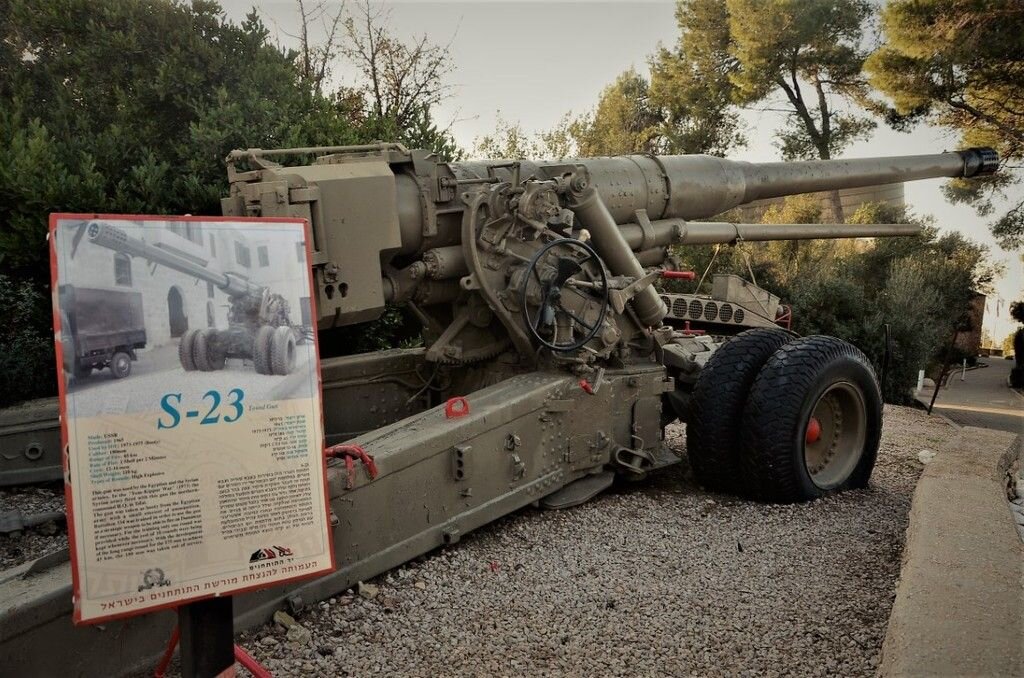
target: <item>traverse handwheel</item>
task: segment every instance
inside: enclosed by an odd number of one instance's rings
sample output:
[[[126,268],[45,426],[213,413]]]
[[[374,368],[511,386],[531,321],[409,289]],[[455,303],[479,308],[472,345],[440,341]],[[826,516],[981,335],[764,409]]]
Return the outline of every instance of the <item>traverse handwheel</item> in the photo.
[[[570,352],[581,348],[597,335],[601,328],[609,307],[609,290],[606,269],[598,254],[585,242],[571,238],[562,238],[549,242],[537,251],[528,263],[521,291],[521,304],[526,325],[533,338],[543,346],[555,351]]]

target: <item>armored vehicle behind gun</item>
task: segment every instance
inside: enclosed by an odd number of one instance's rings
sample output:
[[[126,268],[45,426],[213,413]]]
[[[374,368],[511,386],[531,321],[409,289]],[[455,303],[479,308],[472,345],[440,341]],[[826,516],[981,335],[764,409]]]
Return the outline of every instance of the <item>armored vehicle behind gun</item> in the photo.
[[[142,258],[156,265],[161,265],[208,283],[225,293],[229,297],[228,328],[189,329],[181,336],[178,353],[181,366],[187,371],[211,371],[223,369],[227,358],[251,360],[257,372],[263,374],[288,375],[294,367],[296,340],[303,335],[291,326],[287,299],[266,287],[255,284],[239,273],[218,271],[209,267],[207,263],[151,244],[131,236],[113,224],[95,221],[88,224],[86,234],[88,241],[116,252]]]
[[[448,163],[394,143],[363,146],[234,151],[227,160],[231,194],[222,203],[225,216],[299,217],[308,220],[319,337],[335,571],[318,579],[237,597],[236,630],[267,621],[283,603],[297,610],[428,552],[527,505],[561,509],[589,500],[621,477],[635,480],[682,459],[664,444],[664,427],[679,418],[687,424],[686,454],[700,485],[763,500],[797,502],[869,483],[878,447],[883,412],[878,381],[871,364],[857,348],[830,336],[799,337],[777,326],[779,300],[730,277],[715,282],[711,296],[659,294],[657,287],[673,244],[915,235],[915,225],[771,225],[698,222],[755,199],[937,177],[972,176],[993,172],[999,161],[988,148],[913,157],[756,164],[705,156],[629,156],[542,162],[478,161]],[[77,671],[107,675],[139,668],[161,651],[174,619],[167,612],[106,625],[105,630],[72,628],[69,565],[49,562],[38,566],[35,582],[0,574],[0,598],[11,603],[0,615],[0,664],[13,674]],[[225,355],[250,355],[261,370],[289,323],[268,292],[237,276],[220,274],[149,249],[98,223],[94,241],[186,271],[227,291],[237,305],[230,329],[194,335],[182,365],[214,368]],[[351,333],[336,330],[379,318],[388,305],[402,306],[422,324],[422,347],[348,355]],[[758,317],[737,323],[736,308]],[[698,311],[706,326],[686,327]]]

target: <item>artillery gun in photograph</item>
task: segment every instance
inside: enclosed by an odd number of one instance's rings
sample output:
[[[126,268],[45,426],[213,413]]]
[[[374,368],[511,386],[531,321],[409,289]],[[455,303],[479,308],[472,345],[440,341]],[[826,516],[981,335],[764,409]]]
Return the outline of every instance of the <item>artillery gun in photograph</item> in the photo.
[[[228,157],[230,192],[221,205],[226,216],[300,217],[309,221],[320,348],[328,480],[336,571],[317,579],[237,597],[236,630],[267,621],[282,604],[296,611],[461,537],[523,507],[565,508],[590,500],[620,477],[636,480],[682,459],[664,444],[664,428],[678,418],[687,424],[686,455],[699,485],[772,502],[802,501],[869,483],[882,425],[882,396],[874,370],[860,350],[834,337],[799,337],[775,324],[772,300],[732,279],[714,280],[711,296],[690,295],[704,315],[709,301],[732,304],[731,329],[694,331],[671,308],[677,299],[657,291],[671,245],[790,239],[913,236],[915,225],[770,225],[696,222],[757,199],[938,177],[966,177],[994,172],[999,160],[990,149],[891,158],[754,163],[704,156],[627,156],[540,162],[492,161],[441,162],[434,155],[394,144],[236,151]],[[173,613],[160,613],[94,628],[72,628],[70,568],[65,562],[43,570],[32,587],[16,576],[0,576],[0,597],[11,603],[0,615],[0,663],[16,674],[27,671],[121,673],[141,668],[159,654],[174,623]],[[423,346],[346,356],[352,326],[379,318],[389,305],[403,307],[422,324]],[[753,308],[768,305],[757,325],[736,335],[735,307]]]
[[[193,258],[162,248],[130,235],[117,225],[93,220],[86,226],[86,238],[90,243],[124,254],[145,259],[155,266],[162,266],[211,284],[229,297],[228,324],[227,329],[207,328],[186,330],[180,338],[178,352],[180,363],[185,371],[214,371],[223,369],[227,358],[251,360],[257,373],[264,374],[287,375],[294,369],[297,337],[289,318],[289,304],[285,298],[266,287],[254,283],[240,273],[215,271]]]

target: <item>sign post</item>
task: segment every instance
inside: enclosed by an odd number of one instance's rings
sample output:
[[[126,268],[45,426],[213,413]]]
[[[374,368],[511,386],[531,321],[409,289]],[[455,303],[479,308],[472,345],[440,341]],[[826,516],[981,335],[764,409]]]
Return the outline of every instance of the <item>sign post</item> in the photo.
[[[178,608],[178,616],[181,668],[182,678],[206,678],[216,676],[233,676],[234,657],[233,610],[232,599],[229,595],[189,603]]]
[[[333,569],[316,334],[310,319],[315,318],[307,224],[303,220],[99,215],[52,215],[50,229],[55,334],[59,367],[66,495],[72,555],[75,623],[94,623],[161,609],[178,608],[183,675],[206,678],[233,669],[232,594],[326,573]]]

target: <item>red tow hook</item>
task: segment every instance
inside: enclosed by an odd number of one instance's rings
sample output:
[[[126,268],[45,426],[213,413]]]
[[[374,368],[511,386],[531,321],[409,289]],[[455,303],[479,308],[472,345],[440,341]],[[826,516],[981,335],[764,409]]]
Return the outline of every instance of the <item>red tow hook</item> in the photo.
[[[360,445],[339,444],[326,448],[324,454],[328,457],[340,457],[344,458],[347,472],[347,478],[346,489],[353,490],[355,483],[355,460],[359,459],[366,468],[371,481],[378,476],[378,471],[373,457],[366,452]]]

